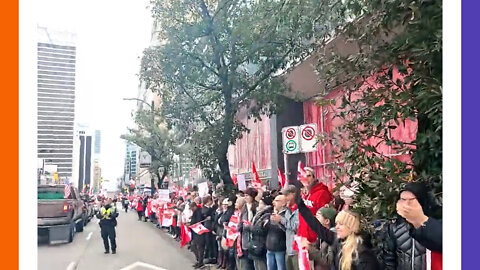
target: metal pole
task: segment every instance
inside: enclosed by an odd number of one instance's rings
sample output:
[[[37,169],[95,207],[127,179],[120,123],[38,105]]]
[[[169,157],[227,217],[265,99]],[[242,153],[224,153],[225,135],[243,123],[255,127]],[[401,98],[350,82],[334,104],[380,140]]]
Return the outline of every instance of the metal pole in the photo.
[[[284,172],[286,181],[285,185],[288,185],[289,184],[288,173],[288,164],[287,155],[288,154],[284,153]]]

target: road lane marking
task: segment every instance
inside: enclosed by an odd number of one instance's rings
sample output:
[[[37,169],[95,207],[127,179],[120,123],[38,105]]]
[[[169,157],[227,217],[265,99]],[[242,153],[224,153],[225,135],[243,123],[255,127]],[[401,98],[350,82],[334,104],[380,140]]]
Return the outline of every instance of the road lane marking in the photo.
[[[138,267],[143,267],[152,270],[167,270],[167,269],[159,267],[149,264],[142,262],[138,261],[125,267],[120,269],[121,270],[132,270],[137,268]]]
[[[90,232],[86,238],[87,241],[90,240],[91,236],[92,236],[93,232]]]
[[[71,262],[67,267],[66,270],[75,270],[76,268],[76,263],[75,262]]]

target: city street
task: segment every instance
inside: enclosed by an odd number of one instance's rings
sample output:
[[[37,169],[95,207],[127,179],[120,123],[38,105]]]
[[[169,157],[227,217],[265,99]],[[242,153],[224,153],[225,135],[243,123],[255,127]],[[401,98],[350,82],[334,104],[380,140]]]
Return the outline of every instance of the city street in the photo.
[[[118,224],[116,228],[117,254],[105,254],[97,218],[95,218],[85,227],[84,231],[76,234],[73,242],[68,244],[48,245],[42,241],[38,243],[38,270],[64,270],[68,269],[87,270],[101,269],[106,270],[117,270],[122,269],[126,270],[161,269],[175,270],[190,269],[194,261],[194,256],[186,247],[180,249],[179,244],[167,234],[149,222],[138,221],[136,212],[130,210],[127,214],[119,207],[119,213]]]

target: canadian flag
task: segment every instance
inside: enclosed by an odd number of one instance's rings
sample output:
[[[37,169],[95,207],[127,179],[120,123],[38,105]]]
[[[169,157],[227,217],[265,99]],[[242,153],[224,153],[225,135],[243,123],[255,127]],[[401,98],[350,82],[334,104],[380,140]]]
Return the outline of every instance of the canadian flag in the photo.
[[[298,249],[298,256],[299,270],[309,270],[310,268],[310,264],[308,250],[307,246],[301,244],[302,240],[303,237],[297,236],[294,237],[294,238],[296,246]],[[295,249],[295,244],[294,246],[294,251]]]
[[[250,186],[258,190],[259,189],[266,190],[266,187],[260,179],[260,178],[256,169],[254,162],[252,162],[252,169],[253,179],[251,183],[250,182]]]
[[[285,174],[282,173],[280,169],[277,169],[278,179],[280,187],[283,188],[285,187],[286,181]]]
[[[202,225],[201,222],[198,222],[198,223],[191,225],[190,228],[192,230],[196,233],[200,235],[206,233],[210,232],[210,230],[209,230]]]
[[[254,162],[252,160],[252,170],[253,178],[253,182],[260,183],[260,184],[262,183],[256,169]]]
[[[232,177],[231,175],[232,181],[235,187],[237,184],[237,178],[236,174],[233,174],[232,172]]]
[[[226,234],[226,246],[230,248],[233,247],[235,241],[238,237],[240,234],[240,233],[236,231],[236,228],[230,227],[226,226],[228,227],[225,227],[227,233]]]
[[[298,163],[298,180],[304,185],[305,185],[307,184],[303,182],[306,177],[306,173],[307,174],[305,170],[304,169],[303,163],[300,160]]]
[[[181,237],[180,248],[182,248],[183,247],[190,242],[192,237],[191,236],[191,232],[187,225],[183,224],[181,228],[181,234],[180,239]]]
[[[168,227],[173,225],[173,218],[174,212],[170,211],[172,209],[168,209],[164,211],[163,215],[162,226],[164,227]]]

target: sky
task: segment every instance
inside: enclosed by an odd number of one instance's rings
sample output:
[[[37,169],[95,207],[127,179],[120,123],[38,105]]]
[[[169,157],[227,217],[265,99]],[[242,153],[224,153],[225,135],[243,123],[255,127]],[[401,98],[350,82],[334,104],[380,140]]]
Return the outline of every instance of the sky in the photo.
[[[148,6],[149,0],[42,0],[35,3],[37,25],[63,31],[67,30],[76,33],[76,43],[77,49],[75,122],[89,125],[92,129],[99,129],[102,133],[101,158],[102,178],[114,181],[123,174],[125,150],[125,143],[119,136],[127,132],[127,126],[132,126],[131,113],[136,107],[136,101],[124,101],[123,98],[133,98],[137,97],[139,81],[138,76],[140,68],[140,58],[144,49],[149,46],[153,21]]]

